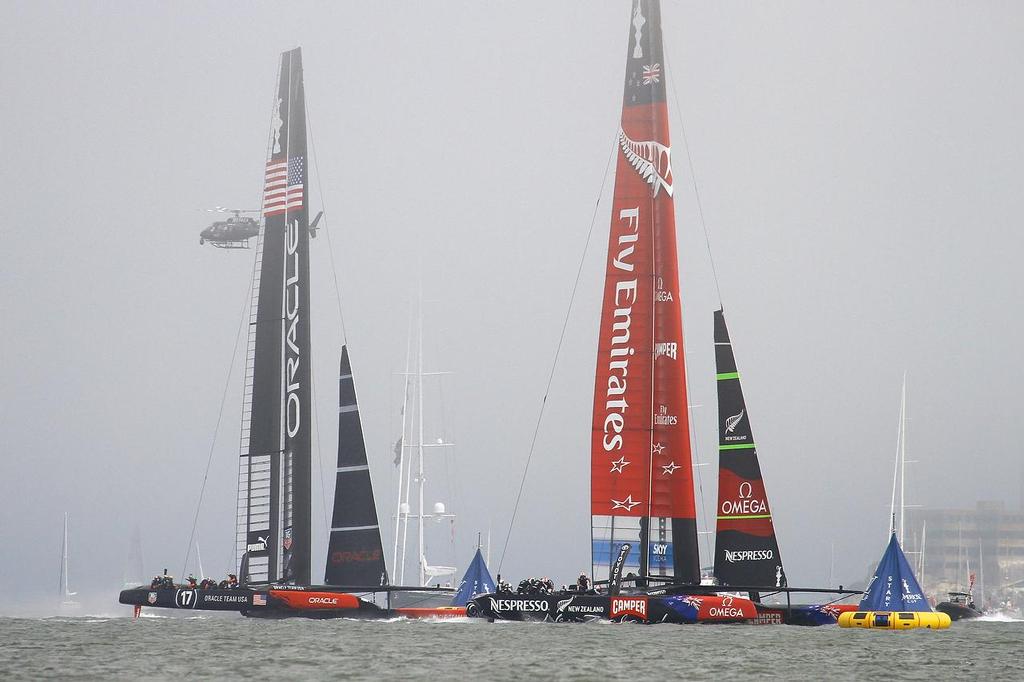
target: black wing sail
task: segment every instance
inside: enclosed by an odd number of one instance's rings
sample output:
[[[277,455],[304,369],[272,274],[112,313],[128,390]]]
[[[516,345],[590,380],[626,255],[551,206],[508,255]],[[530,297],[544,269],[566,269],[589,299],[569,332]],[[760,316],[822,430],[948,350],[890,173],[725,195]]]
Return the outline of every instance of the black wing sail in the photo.
[[[717,375],[719,426],[719,484],[716,543],[714,570],[719,582],[724,585],[786,586],[786,580],[743,394],[723,311],[718,309],[715,313],[714,333]]]
[[[305,115],[301,55],[298,48],[282,54],[273,111],[264,189],[264,227],[260,242],[249,334],[239,480],[238,521],[238,558],[248,553],[248,574],[241,577],[257,582],[281,580],[298,584],[310,584],[310,423],[311,417],[309,307],[308,216],[304,190],[307,184]]]
[[[332,524],[326,567],[325,582],[330,585],[368,585],[388,584],[382,544],[351,367],[346,346],[342,348],[340,378],[338,462]]]

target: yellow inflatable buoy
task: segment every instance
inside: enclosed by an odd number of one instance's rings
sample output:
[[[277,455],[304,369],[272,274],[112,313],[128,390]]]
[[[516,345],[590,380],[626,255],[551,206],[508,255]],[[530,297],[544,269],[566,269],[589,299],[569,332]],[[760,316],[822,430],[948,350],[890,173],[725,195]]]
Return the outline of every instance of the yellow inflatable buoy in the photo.
[[[858,611],[841,613],[838,619],[838,626],[845,628],[866,628],[900,630],[917,628],[930,629],[944,629],[950,627],[951,620],[948,614],[937,612],[883,612]]]

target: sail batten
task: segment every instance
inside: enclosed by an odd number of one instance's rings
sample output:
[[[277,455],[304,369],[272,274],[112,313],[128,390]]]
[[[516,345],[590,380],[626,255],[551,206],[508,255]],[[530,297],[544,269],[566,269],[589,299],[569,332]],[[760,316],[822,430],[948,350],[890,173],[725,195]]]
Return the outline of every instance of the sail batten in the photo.
[[[695,510],[672,187],[671,154],[665,89],[659,1],[634,0],[631,13],[623,104],[599,340],[592,427],[591,478],[592,552],[594,576],[605,577],[625,543],[631,545],[623,570],[644,575],[671,575],[682,581],[699,582]]]

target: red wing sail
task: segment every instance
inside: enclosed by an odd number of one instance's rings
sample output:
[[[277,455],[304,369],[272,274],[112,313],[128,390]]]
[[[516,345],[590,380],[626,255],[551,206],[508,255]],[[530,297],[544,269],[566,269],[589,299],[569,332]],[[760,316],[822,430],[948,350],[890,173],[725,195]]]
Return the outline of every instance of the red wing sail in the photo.
[[[595,578],[606,576],[623,542],[634,546],[623,570],[644,575],[673,575],[679,580],[699,582],[699,571],[678,275],[670,145],[658,0],[634,0],[630,23],[625,86],[597,362],[592,431],[592,554]]]

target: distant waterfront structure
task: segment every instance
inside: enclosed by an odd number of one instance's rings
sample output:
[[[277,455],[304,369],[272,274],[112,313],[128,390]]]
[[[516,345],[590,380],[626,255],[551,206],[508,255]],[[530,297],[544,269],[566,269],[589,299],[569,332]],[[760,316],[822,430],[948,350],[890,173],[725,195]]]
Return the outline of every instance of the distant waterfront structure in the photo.
[[[979,603],[1001,602],[1011,598],[1015,602],[1024,602],[1024,510],[1008,511],[1003,501],[978,501],[974,509],[908,508],[905,533],[908,556],[928,594],[943,599],[947,591],[966,590],[973,574],[975,583],[974,592]]]

